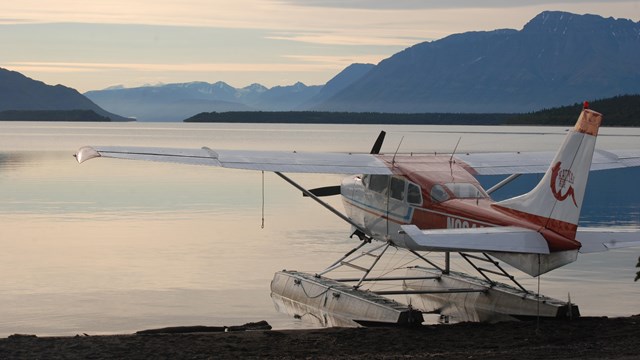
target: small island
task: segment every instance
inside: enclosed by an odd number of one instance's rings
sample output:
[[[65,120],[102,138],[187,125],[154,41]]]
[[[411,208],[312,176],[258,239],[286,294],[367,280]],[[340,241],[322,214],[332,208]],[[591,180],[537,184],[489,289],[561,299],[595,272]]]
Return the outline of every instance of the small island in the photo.
[[[91,110],[8,110],[4,111],[0,111],[0,121],[51,121],[74,122],[108,122],[113,121],[108,117],[102,116]]]

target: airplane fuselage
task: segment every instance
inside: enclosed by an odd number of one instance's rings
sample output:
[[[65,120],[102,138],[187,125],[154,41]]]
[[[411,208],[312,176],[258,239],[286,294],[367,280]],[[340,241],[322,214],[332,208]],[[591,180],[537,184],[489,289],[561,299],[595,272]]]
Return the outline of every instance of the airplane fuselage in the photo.
[[[423,155],[419,157],[407,156],[380,156],[391,168],[394,175],[358,175],[345,178],[341,185],[341,194],[347,215],[358,224],[368,230],[375,240],[390,241],[403,247],[404,239],[400,225],[412,224],[422,229],[450,229],[507,226],[516,226],[540,232],[547,240],[551,252],[576,250],[580,248],[580,242],[547,229],[534,218],[529,219],[517,216],[496,206],[473,175],[466,169],[464,164],[450,161],[450,157],[436,155],[427,157]]]

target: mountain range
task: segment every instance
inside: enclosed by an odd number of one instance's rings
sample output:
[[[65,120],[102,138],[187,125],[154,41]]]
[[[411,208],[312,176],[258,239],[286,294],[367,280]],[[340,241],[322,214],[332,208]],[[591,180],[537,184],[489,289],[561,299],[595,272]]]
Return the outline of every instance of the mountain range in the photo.
[[[221,112],[236,111],[274,111],[286,109],[293,109],[305,103],[318,94],[323,86],[308,86],[299,82],[290,86],[277,86],[269,89],[259,84],[255,84],[239,89],[234,88],[223,82],[210,83],[202,82],[192,82],[156,86],[118,89],[110,89],[86,92],[85,96],[107,109],[136,118],[141,121],[171,121],[182,120],[200,112],[217,111]]]
[[[308,86],[299,82],[293,85],[268,88],[259,84],[235,88],[223,82],[210,83],[200,82],[146,86],[134,88],[113,87],[80,94],[73,89],[61,85],[51,86],[28,78],[18,73],[0,69],[0,110],[90,110],[112,119],[124,120],[113,113],[144,121],[180,121],[202,112],[257,111],[305,111],[415,113],[514,113],[529,112],[578,102],[628,94],[640,94],[640,23],[625,19],[604,18],[596,15],[579,15],[563,12],[545,11],[533,18],[520,30],[504,29],[456,34],[437,40],[416,44],[376,64],[351,64],[324,85]]]
[[[640,93],[640,23],[624,19],[605,18],[594,15],[577,15],[569,13],[548,11],[540,14],[527,23],[522,30],[503,29],[492,31],[456,34],[436,41],[417,44],[381,62],[364,76],[313,109],[334,111],[413,112],[527,112],[592,99],[610,97],[615,95]]]
[[[89,110],[103,117],[108,118],[113,121],[129,121],[131,120],[104,110],[86,97],[81,94],[76,90],[62,85],[51,86],[40,81],[34,80],[14,71],[0,68],[0,112],[5,111],[52,111],[77,110]]]
[[[322,103],[361,77],[375,66],[371,64],[352,64],[323,86],[308,86],[300,82],[290,86],[277,86],[269,89],[259,84],[255,84],[238,89],[220,81],[215,83],[196,82],[148,86],[133,88],[113,88],[88,92],[84,95],[106,109],[135,118],[141,121],[170,121],[183,120],[201,112],[258,111],[282,111],[305,110]]]

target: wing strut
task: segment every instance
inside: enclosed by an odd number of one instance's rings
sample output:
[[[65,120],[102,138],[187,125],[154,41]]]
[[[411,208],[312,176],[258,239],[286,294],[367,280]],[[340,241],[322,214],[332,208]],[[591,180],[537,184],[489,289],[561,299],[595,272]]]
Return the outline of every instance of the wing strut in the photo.
[[[517,178],[522,175],[519,173],[514,173],[501,181],[486,191],[487,194],[489,195],[495,191],[501,188]]]
[[[370,237],[372,236],[367,230],[359,225],[336,209],[330,205],[320,199],[314,194],[308,190],[304,188],[285,175],[278,171],[274,171],[274,173],[302,192],[306,196],[311,198],[343,220],[355,227],[358,230]]]

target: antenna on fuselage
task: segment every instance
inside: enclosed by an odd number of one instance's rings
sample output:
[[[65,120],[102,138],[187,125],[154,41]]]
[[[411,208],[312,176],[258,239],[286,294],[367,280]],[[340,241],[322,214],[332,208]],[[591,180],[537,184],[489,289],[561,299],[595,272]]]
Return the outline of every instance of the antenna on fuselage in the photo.
[[[449,161],[450,165],[453,163],[453,158],[456,152],[458,147],[461,140],[461,138],[460,136],[456,144],[452,153]]]
[[[452,165],[454,161],[453,162],[453,158],[456,152],[460,142],[461,141],[461,137],[460,136],[456,144],[449,160],[450,169],[452,178],[453,176],[453,172]]]
[[[392,159],[392,166],[394,166],[396,156],[403,141],[404,137],[404,135],[401,139],[397,148]]]

